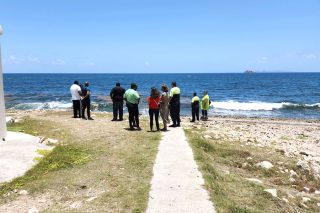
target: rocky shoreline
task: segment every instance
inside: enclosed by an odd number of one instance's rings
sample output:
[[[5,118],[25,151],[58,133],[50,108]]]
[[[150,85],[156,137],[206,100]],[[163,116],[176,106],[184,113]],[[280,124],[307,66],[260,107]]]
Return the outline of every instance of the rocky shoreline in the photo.
[[[267,147],[283,154],[287,157],[296,158],[298,162],[296,166],[301,170],[313,176],[320,180],[320,120],[286,119],[288,118],[267,118],[255,117],[233,116],[218,116],[210,116],[209,120],[192,123],[188,121],[192,118],[189,116],[182,116],[182,121],[186,128],[201,128],[205,127],[205,133],[210,134],[215,140],[224,140],[232,142],[235,141],[240,142],[242,147],[247,146],[253,146],[262,148]]]

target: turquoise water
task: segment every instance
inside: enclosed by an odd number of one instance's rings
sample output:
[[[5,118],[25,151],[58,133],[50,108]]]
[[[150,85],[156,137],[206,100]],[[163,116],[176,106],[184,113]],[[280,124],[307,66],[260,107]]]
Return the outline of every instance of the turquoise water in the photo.
[[[207,90],[212,102],[210,107],[209,114],[254,116],[269,117],[303,118],[306,119],[320,119],[320,73],[258,73],[252,74],[236,73],[218,74],[220,73],[202,74],[187,74],[4,74],[3,77],[7,109],[72,109],[71,95],[69,90],[74,80],[78,80],[81,85],[86,81],[90,83],[93,110],[112,112],[112,104],[105,99],[109,94],[116,82],[120,82],[122,87],[129,89],[132,82],[138,83],[138,92],[142,94],[142,100],[139,107],[141,113],[146,114],[148,109],[146,99],[149,95],[151,86],[159,89],[164,82],[170,87],[172,81],[176,81],[181,91],[181,114],[191,115],[190,102],[194,91],[197,92],[201,99],[203,96],[203,91]]]

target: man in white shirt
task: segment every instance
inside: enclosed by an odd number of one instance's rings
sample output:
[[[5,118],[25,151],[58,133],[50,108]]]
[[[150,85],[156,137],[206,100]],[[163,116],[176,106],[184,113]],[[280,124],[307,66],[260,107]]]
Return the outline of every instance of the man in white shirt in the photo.
[[[73,106],[74,117],[73,118],[81,118],[80,102],[82,93],[81,94],[81,89],[79,85],[78,86],[78,82],[77,80],[73,82],[75,83],[70,87],[70,91],[72,96]],[[79,117],[77,115],[79,111]]]

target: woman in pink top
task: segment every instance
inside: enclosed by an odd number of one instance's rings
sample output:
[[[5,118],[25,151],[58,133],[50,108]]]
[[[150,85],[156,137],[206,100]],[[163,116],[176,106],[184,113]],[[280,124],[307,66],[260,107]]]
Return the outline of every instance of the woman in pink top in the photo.
[[[151,90],[150,96],[148,98],[149,111],[150,121],[150,131],[152,131],[153,125],[153,114],[155,115],[155,119],[157,130],[158,132],[159,130],[160,132],[158,119],[159,115],[159,110],[160,92],[154,87],[152,87]]]

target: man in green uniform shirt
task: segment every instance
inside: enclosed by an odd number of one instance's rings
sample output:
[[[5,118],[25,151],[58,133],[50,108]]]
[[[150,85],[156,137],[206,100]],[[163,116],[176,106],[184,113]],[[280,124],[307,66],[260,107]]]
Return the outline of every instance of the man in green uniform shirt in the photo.
[[[173,124],[168,127],[179,127],[180,125],[180,89],[176,86],[176,82],[172,82],[172,88],[170,91],[170,95],[169,102],[171,106],[170,111],[170,115],[173,122]]]
[[[196,91],[193,95],[192,102],[191,101],[192,113],[192,120],[189,122],[195,122],[195,117],[197,117],[198,122],[199,120],[199,103],[200,101],[199,96],[198,98]]]
[[[126,102],[126,105],[128,109],[129,115],[129,120],[130,130],[134,130],[133,124],[135,119],[135,123],[137,126],[138,130],[142,130],[141,129],[139,126],[139,118],[138,101],[140,100],[140,96],[135,89],[137,88],[137,84],[135,83],[131,83],[131,89],[127,90],[125,93],[123,97]]]

